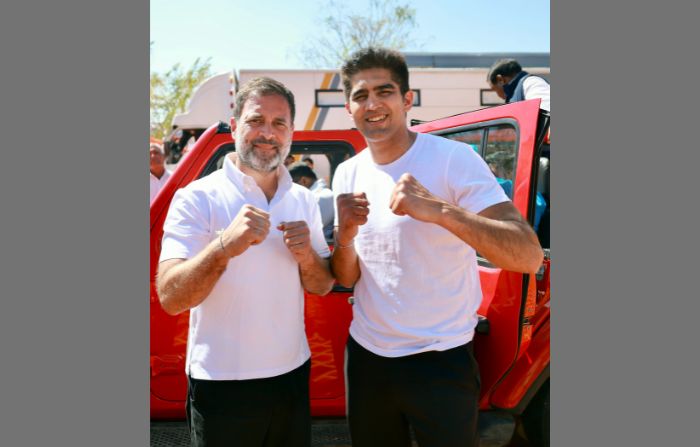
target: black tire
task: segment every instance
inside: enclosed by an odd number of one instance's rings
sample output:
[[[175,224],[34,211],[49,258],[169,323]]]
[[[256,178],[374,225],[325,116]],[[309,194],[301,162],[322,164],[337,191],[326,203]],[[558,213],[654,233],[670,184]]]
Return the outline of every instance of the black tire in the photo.
[[[533,447],[550,447],[550,392],[549,379],[542,386],[528,406],[522,417],[523,427],[528,439]]]

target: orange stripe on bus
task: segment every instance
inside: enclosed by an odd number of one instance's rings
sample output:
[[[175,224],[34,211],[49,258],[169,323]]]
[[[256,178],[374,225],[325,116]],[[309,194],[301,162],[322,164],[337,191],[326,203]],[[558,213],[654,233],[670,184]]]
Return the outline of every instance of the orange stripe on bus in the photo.
[[[319,112],[319,108],[315,105],[315,95],[314,97],[314,104],[313,104],[308,117],[305,125],[304,130],[309,130],[313,129],[313,125],[317,118]],[[321,89],[327,89],[330,84],[332,77],[334,73],[326,73],[322,82]]]

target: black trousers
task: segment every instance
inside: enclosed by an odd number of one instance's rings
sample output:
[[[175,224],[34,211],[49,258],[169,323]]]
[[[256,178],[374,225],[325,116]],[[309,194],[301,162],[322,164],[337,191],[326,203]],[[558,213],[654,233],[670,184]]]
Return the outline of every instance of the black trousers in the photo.
[[[473,347],[471,343],[445,351],[433,351],[397,358],[388,358],[376,355],[362,347],[349,336],[347,345],[348,417],[353,447],[409,447],[411,443],[409,425],[413,427],[419,447],[475,447],[479,445],[478,426],[478,402],[480,383],[478,367],[473,355]]]
[[[309,447],[311,443],[311,429],[309,389],[310,359],[300,367],[288,373],[274,377],[261,379],[216,381],[188,378],[188,391],[186,412],[190,431],[191,445],[195,447],[212,447],[216,446],[237,447]]]

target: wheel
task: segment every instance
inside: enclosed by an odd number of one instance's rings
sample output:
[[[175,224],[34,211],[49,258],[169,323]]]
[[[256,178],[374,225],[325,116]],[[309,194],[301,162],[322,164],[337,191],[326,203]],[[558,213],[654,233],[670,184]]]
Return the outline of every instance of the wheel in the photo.
[[[522,417],[523,427],[528,439],[533,447],[550,447],[550,391],[549,380],[547,380],[530,403],[524,412]]]

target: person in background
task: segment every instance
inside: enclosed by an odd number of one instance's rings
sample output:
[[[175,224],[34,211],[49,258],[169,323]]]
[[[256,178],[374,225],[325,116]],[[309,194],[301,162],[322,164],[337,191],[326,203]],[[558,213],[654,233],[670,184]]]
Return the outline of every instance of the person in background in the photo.
[[[548,82],[541,77],[530,74],[522,70],[521,65],[514,59],[501,59],[494,63],[487,76],[487,80],[491,88],[497,95],[508,103],[531,99],[542,98],[540,108],[550,112],[550,86]]]
[[[295,159],[293,155],[289,154],[285,159],[284,164],[285,167],[289,167],[291,165],[295,163]]]
[[[283,162],[291,147],[294,117],[294,96],[282,83],[263,76],[249,80],[237,91],[231,124],[237,157],[226,156],[222,168],[176,191],[166,219],[156,285],[161,305],[172,316],[190,310],[186,363],[188,382],[186,410],[192,446],[291,447],[310,447],[311,441],[309,381],[310,375],[310,350],[304,327],[304,289],[316,295],[327,295],[334,283],[328,264],[329,249],[322,232],[321,216],[316,200],[310,191],[293,182]]]
[[[314,169],[314,162],[313,160],[309,155],[302,157],[302,162],[304,163],[312,169]]]
[[[319,179],[314,171],[307,165],[303,163],[295,163],[288,168],[294,182],[307,188],[313,193],[317,200],[320,209],[325,237],[330,240],[333,236],[334,210],[334,197],[332,192],[323,179]]]
[[[171,174],[166,168],[165,163],[165,152],[162,145],[155,143],[150,143],[149,149],[150,163],[150,195],[149,204],[152,204],[154,199]]]
[[[543,253],[533,230],[507,197],[482,158],[467,145],[443,137],[412,132],[407,128],[407,113],[414,104],[406,61],[399,52],[380,48],[365,48],[351,55],[341,69],[347,110],[369,147],[338,166],[332,183],[337,205],[335,244],[330,264],[340,286],[354,287],[353,315],[347,346],[348,419],[353,447],[407,447],[411,445],[409,425],[413,427],[419,447],[476,447],[479,442],[477,424],[480,381],[472,341],[478,320],[476,313],[482,298],[476,252],[503,269],[534,273],[542,263]]]

